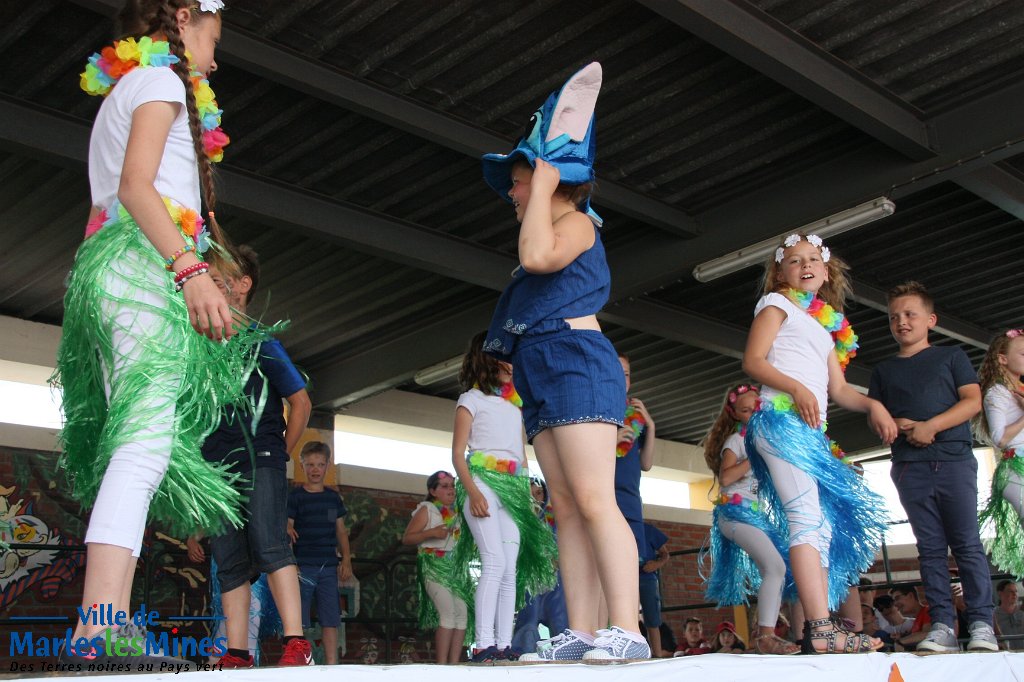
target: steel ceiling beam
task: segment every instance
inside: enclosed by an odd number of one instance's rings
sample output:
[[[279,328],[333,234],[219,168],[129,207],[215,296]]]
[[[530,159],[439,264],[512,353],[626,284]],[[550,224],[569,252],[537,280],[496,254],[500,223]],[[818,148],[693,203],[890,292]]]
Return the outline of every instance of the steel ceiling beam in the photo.
[[[997,163],[971,172],[957,179],[956,183],[974,194],[1021,220],[1024,220],[1024,174],[1009,165]]]
[[[413,267],[495,290],[501,290],[508,281],[508,274],[517,264],[517,258],[498,250],[340,201],[230,167],[220,167],[217,180],[223,185],[221,202],[236,209],[241,214],[267,224],[290,226],[300,231]],[[17,99],[0,95],[0,142],[15,149],[30,151],[29,156],[43,155],[60,164],[82,166],[87,163],[90,128],[82,121]]]
[[[777,82],[788,89],[911,159],[922,160],[935,157],[934,144],[924,120],[924,113],[767,13],[743,0],[637,0],[642,4],[699,38]]]
[[[259,77],[276,82],[325,102],[341,107],[463,154],[476,158],[485,153],[508,149],[512,141],[462,119],[350,76],[320,61],[239,28],[224,24],[217,54],[219,61],[237,66]],[[678,209],[612,180],[599,177],[600,195],[594,199],[597,207],[604,206],[654,226],[677,237],[692,237],[700,231],[693,217]],[[72,0],[77,4],[107,16],[115,16],[124,0]]]
[[[609,253],[609,263],[615,275],[612,296],[613,301],[655,290],[689,277],[695,266],[730,251],[772,237],[880,195],[888,195],[895,199],[942,183],[957,180],[1007,158],[1024,153],[1024,80],[929,119],[943,153],[929,161],[914,162],[879,144],[865,146],[763,188],[717,206],[699,215],[703,230],[701,236],[684,241],[670,239],[667,235],[655,234],[628,249]]]

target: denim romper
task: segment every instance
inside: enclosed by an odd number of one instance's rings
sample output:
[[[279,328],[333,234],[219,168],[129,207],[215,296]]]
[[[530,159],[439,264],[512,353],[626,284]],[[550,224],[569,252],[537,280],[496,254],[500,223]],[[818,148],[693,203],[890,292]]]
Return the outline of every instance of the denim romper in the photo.
[[[515,386],[523,401],[523,418],[529,440],[545,428],[583,422],[606,422],[622,426],[626,401],[624,374],[616,352],[606,337],[600,331],[572,329],[565,320],[597,313],[609,299],[610,275],[601,238],[595,226],[595,244],[562,270],[553,273],[534,275],[519,267],[513,274],[513,278],[500,297],[485,340],[484,350],[513,365]]]

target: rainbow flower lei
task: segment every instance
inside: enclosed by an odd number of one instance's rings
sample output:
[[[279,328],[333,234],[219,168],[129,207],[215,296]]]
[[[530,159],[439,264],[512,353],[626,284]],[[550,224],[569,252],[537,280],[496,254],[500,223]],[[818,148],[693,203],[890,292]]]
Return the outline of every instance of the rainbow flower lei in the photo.
[[[858,346],[858,338],[846,317],[813,293],[790,288],[785,291],[786,297],[821,324],[823,328],[832,335],[839,364],[844,372],[851,359],[855,357]]]
[[[138,67],[168,67],[178,62],[178,57],[170,53],[169,44],[162,40],[154,40],[147,35],[137,40],[131,37],[118,41],[89,57],[85,69],[80,76],[80,88],[89,95],[100,96],[108,95],[121,77]],[[205,152],[212,163],[220,162],[223,157],[223,148],[229,144],[230,140],[220,127],[223,111],[218,107],[214,93],[206,77],[192,68],[191,79],[202,130],[202,140]]]
[[[194,210],[180,206],[166,197],[162,197],[164,203],[173,222],[177,224],[185,236],[192,239],[199,253],[205,253],[210,246],[209,233],[206,229],[204,219]],[[88,238],[105,226],[130,217],[127,211],[120,202],[115,202],[117,217],[111,218],[107,209],[103,209],[87,223],[84,237]]]
[[[617,444],[616,449],[616,458],[624,457],[631,450],[632,446],[640,436],[646,425],[643,415],[631,405],[627,405],[625,412],[624,423],[624,427],[632,429],[634,436],[634,441],[623,441]]]
[[[512,381],[502,384],[501,386],[492,388],[492,394],[506,400],[521,409],[523,405],[523,401],[514,386]],[[474,388],[480,390],[479,384],[474,384]]]
[[[494,456],[478,450],[471,452],[467,460],[471,469],[476,468],[514,476],[518,474],[522,475],[526,473],[516,460],[499,459]]]

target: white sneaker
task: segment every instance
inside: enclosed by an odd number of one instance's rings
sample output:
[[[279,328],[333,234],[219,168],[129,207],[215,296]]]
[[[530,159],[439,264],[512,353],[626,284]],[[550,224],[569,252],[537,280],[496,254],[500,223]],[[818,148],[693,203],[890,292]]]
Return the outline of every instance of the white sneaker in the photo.
[[[946,653],[959,651],[959,646],[955,634],[951,628],[942,623],[933,623],[929,632],[925,639],[920,642],[917,646],[917,650],[935,652],[942,652]]]
[[[637,639],[640,635],[633,635],[616,626],[612,626],[609,630],[598,630],[594,643],[594,647],[583,655],[583,660],[639,660],[651,658],[651,650],[645,639]]]
[[[541,640],[537,644],[535,653],[526,653],[521,655],[518,660],[527,662],[534,661],[578,661],[584,658],[585,654],[594,649],[594,645],[588,643],[579,637],[571,629],[567,628],[561,633],[547,640]]]
[[[981,621],[975,621],[969,625],[970,639],[967,646],[968,651],[998,651],[998,643],[991,625]]]

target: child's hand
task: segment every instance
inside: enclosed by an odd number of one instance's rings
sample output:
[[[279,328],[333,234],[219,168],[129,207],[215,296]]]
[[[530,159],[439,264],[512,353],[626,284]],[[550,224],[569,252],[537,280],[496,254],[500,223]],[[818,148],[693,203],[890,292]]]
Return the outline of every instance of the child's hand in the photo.
[[[623,443],[623,442],[632,444],[636,437],[636,435],[632,428],[628,427],[620,427],[617,432],[617,443]]]
[[[800,418],[812,428],[817,429],[820,427],[820,419],[819,408],[817,400],[813,393],[804,386],[800,385],[799,389],[795,391],[792,396]]]
[[[447,527],[443,526],[437,526],[428,530],[429,536],[433,539],[446,539],[450,533],[450,531]]]
[[[352,577],[353,573],[350,559],[343,559],[339,564],[337,569],[339,581],[345,582]]]
[[[560,181],[560,171],[554,166],[538,157],[535,162],[535,168],[530,183],[530,193],[539,195],[548,196],[552,196]]]
[[[653,421],[644,403],[638,398],[630,398],[627,403],[641,414],[648,425],[654,422]]]
[[[215,341],[229,338],[235,334],[232,315],[226,299],[208,274],[193,277],[184,283],[182,291],[189,314],[190,323],[196,331]]]
[[[936,429],[927,421],[922,422],[911,422],[901,427],[901,431],[911,445],[918,447],[925,447],[933,443],[935,439]]]
[[[297,532],[293,526],[289,526],[287,530],[290,541],[293,545],[296,542],[299,536]]]
[[[187,539],[186,543],[189,559],[194,562],[199,563],[205,561],[205,552],[197,538],[195,536],[191,536]]]
[[[489,506],[484,496],[478,491],[474,493],[470,493],[470,509],[471,513],[474,517],[481,518],[489,517]]]
[[[881,403],[873,400],[869,409],[868,418],[870,426],[881,439],[884,444],[891,445],[898,435],[899,431],[895,421]]]

